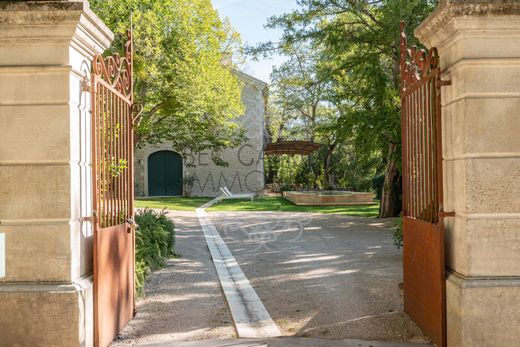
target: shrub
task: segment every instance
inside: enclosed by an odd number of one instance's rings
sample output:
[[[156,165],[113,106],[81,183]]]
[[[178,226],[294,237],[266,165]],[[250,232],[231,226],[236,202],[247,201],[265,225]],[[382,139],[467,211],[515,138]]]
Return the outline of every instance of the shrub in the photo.
[[[150,271],[157,270],[165,265],[165,260],[173,256],[174,238],[174,224],[172,220],[168,218],[164,210],[159,212],[149,209],[144,209],[137,213],[135,219],[139,227],[136,231],[136,272],[135,279],[136,288],[138,295],[142,295],[146,276]]]
[[[394,235],[393,237],[394,243],[398,249],[402,248],[403,246],[403,223],[402,214],[401,214],[396,223],[396,227],[394,231]]]
[[[293,190],[291,186],[287,184],[284,184],[279,187],[281,188],[279,188],[281,193],[285,192],[286,191],[291,191]]]
[[[146,277],[149,271],[149,268],[143,260],[137,260],[136,258],[135,271],[135,286],[137,294],[139,297],[144,295],[144,286]]]

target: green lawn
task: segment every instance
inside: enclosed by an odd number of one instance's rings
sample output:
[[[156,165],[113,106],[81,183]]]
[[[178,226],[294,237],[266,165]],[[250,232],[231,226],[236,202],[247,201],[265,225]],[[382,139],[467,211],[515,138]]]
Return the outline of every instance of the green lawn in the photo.
[[[356,206],[296,206],[285,199],[281,197],[261,197],[252,202],[249,200],[226,200],[209,208],[208,211],[275,211],[298,212],[329,213],[338,213],[342,214],[366,217],[376,217],[379,210],[379,204]],[[142,208],[146,207],[153,208],[165,208],[170,210],[185,211],[191,211],[210,200],[209,198],[194,198],[172,197],[173,198],[136,199],[136,206]]]
[[[146,208],[144,207],[161,209],[165,208],[169,210],[184,211],[193,211],[205,203],[211,200],[210,198],[195,198],[173,197],[169,197],[165,198],[158,198],[136,199],[135,202],[136,207],[141,208]]]

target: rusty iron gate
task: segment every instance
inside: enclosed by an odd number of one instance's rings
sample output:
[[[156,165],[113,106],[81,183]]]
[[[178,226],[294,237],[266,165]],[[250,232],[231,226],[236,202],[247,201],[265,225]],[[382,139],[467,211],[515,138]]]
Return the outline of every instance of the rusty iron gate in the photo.
[[[444,226],[443,219],[446,215],[443,211],[442,125],[441,121],[441,87],[450,83],[441,80],[441,72],[438,52],[435,47],[428,51],[408,47],[404,23],[401,23],[401,38],[400,42],[401,60],[402,135],[403,208],[403,246],[404,305],[405,311],[438,346],[446,346],[446,318]]]
[[[135,240],[133,195],[133,97],[132,64],[133,55],[132,35],[129,30],[125,47],[125,56],[121,58],[118,54],[104,58],[100,55],[95,56],[92,63],[91,87],[92,103],[92,157],[94,209],[94,318],[95,346],[107,346],[134,315],[135,306],[134,289],[134,246]]]

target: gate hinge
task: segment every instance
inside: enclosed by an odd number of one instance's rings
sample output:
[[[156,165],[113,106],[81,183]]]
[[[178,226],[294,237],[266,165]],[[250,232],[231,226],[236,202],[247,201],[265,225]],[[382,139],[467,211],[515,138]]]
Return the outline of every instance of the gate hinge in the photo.
[[[96,217],[94,216],[90,216],[86,217],[81,217],[80,219],[80,223],[89,222],[93,223],[94,221],[95,223]]]
[[[439,86],[441,87],[446,86],[450,86],[452,85],[452,81],[450,80],[439,80]]]
[[[450,217],[455,217],[456,213],[454,212],[439,212],[439,217],[443,218]]]
[[[95,210],[92,211],[92,216],[88,216],[82,217],[80,219],[80,223],[87,222],[95,223],[97,220],[97,211]]]

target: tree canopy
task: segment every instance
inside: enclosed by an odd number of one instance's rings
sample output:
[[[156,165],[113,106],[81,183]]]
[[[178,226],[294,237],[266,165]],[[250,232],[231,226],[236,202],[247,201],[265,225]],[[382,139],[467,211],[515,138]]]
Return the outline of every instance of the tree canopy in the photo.
[[[337,117],[324,128],[322,133],[331,135],[335,138],[347,140],[358,161],[364,157],[368,161],[373,161],[373,155],[380,156],[380,170],[385,176],[382,198],[381,217],[396,216],[400,211],[400,142],[399,49],[399,39],[400,21],[404,20],[408,28],[413,29],[430,13],[436,1],[427,0],[298,0],[299,9],[287,14],[270,18],[267,27],[281,29],[283,34],[280,42],[267,42],[249,50],[257,56],[268,55],[273,52],[287,52],[304,44],[311,46],[314,53],[319,49],[321,57],[315,67],[316,84],[327,84],[327,92],[320,97],[329,104],[334,106]]]
[[[182,153],[189,150],[197,152],[207,149],[219,150],[237,145],[244,140],[243,131],[234,120],[244,112],[241,96],[241,84],[231,70],[243,52],[239,35],[231,27],[227,20],[221,20],[209,0],[90,0],[91,6],[96,13],[115,33],[117,37],[109,53],[120,50],[125,31],[130,28],[130,16],[133,22],[135,97],[136,101],[144,106],[141,122],[136,131],[138,144],[167,142],[172,144],[173,149]],[[228,61],[233,55],[235,63]]]

